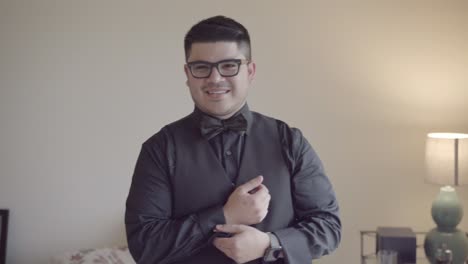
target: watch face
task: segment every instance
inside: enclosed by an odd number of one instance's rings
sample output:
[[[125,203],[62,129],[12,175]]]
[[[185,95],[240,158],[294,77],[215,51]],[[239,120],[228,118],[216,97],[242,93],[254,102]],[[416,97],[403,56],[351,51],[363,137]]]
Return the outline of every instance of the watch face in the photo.
[[[279,258],[281,253],[281,249],[275,248],[269,248],[266,253],[264,257],[264,261],[267,262],[271,262],[275,261]]]
[[[275,256],[274,255],[274,249],[270,248],[268,248],[266,253],[264,257],[264,261],[267,262],[271,262],[276,260]]]
[[[281,249],[274,249],[272,253],[273,257],[276,259],[278,259],[279,258],[281,253]]]

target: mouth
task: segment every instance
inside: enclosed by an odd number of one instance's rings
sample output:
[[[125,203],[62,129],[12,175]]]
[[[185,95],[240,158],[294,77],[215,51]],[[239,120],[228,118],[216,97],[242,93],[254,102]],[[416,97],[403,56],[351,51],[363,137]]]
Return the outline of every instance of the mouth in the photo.
[[[207,93],[209,95],[225,94],[229,93],[231,91],[229,90],[208,90],[204,92]]]
[[[220,89],[209,89],[211,90],[206,90],[205,93],[211,98],[215,99],[219,99],[223,97],[225,95],[231,92],[230,90]]]

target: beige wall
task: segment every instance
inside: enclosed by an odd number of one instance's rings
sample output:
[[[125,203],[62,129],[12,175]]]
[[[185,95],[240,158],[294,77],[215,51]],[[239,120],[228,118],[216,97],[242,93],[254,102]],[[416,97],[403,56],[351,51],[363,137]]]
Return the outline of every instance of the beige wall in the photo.
[[[123,219],[124,204],[140,144],[165,124],[189,113],[193,106],[184,82],[182,39],[189,27],[200,19],[217,14],[232,16],[247,26],[252,36],[254,57],[259,71],[248,101],[252,109],[280,118],[301,129],[321,156],[336,190],[342,207],[343,239],[341,248],[318,263],[358,263],[359,230],[373,229],[377,226],[410,226],[417,230],[427,230],[433,226],[429,213],[430,204],[439,189],[423,182],[423,157],[425,133],[432,131],[468,131],[468,8],[465,1],[379,1],[343,1],[339,4],[323,1],[73,1],[31,1],[0,0],[0,207],[12,209],[8,253],[8,264],[47,263],[48,256],[72,249],[125,243]],[[468,205],[468,187],[458,189],[466,212]],[[468,230],[468,215],[460,226]]]

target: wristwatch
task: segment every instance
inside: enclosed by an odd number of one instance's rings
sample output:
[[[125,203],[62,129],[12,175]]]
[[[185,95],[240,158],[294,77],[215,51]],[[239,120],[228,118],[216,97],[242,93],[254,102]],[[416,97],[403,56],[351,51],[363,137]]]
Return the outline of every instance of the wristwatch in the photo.
[[[263,258],[263,262],[265,263],[272,262],[278,260],[278,259],[282,252],[282,248],[277,237],[273,233],[267,232],[266,234],[269,236],[270,240],[270,245],[265,252],[265,254]]]

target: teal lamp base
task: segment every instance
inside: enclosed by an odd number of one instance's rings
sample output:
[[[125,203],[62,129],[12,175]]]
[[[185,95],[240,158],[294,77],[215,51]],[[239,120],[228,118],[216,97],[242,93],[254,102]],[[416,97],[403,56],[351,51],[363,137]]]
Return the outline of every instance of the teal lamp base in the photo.
[[[425,253],[428,259],[432,263],[444,263],[463,264],[467,260],[468,254],[468,238],[464,232],[456,228],[463,216],[463,210],[454,188],[447,186],[442,187],[436,199],[432,205],[432,216],[437,225],[437,227],[431,230],[426,236],[424,244]],[[446,258],[451,258],[452,262],[442,262],[440,258],[447,260]],[[444,255],[448,251],[450,256]]]
[[[429,259],[430,263],[442,263],[438,261],[443,253],[443,249],[449,249],[452,253],[452,264],[464,264],[468,256],[468,240],[465,233],[457,228],[454,232],[445,232],[439,231],[436,227],[427,234],[424,243],[424,248],[426,256]]]

